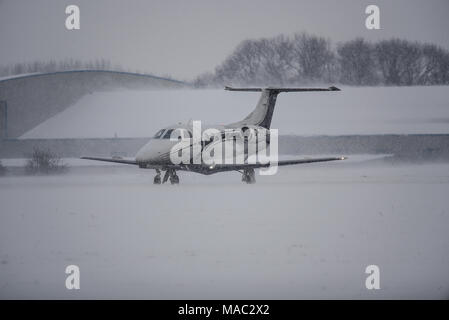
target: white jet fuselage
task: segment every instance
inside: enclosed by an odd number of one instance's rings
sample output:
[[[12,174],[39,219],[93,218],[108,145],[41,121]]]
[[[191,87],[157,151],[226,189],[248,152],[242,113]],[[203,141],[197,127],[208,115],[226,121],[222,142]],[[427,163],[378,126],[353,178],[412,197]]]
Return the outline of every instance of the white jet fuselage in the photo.
[[[182,163],[208,164],[209,165],[211,161],[218,164],[242,161],[253,155],[266,149],[270,142],[266,138],[269,134],[267,129],[256,126],[245,126],[243,129],[239,128],[226,128],[222,126],[209,127],[201,133],[185,125],[178,125],[178,127],[174,126],[160,130],[153,138],[138,151],[135,157],[136,161],[143,167],[147,165],[158,165],[162,166],[174,163],[172,159],[179,158],[182,154]],[[262,136],[264,140],[262,144]]]

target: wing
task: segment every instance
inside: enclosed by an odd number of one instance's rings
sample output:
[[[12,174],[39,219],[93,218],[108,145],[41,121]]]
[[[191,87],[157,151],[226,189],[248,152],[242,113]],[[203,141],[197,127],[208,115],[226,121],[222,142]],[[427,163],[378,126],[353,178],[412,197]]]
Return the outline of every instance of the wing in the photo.
[[[92,160],[108,162],[124,164],[137,165],[139,164],[134,160],[117,159],[113,158],[92,157],[81,157],[81,159]]]
[[[144,168],[151,169],[171,169],[187,171],[191,171],[208,175],[219,172],[230,171],[235,171],[247,169],[265,168],[270,166],[272,163],[257,163],[255,164],[218,164],[213,166],[209,166],[202,164],[194,164],[180,165],[168,164],[152,166],[148,165]],[[277,165],[280,166],[321,162],[341,160],[347,159],[347,157],[328,157],[326,158],[309,158],[278,161]],[[131,160],[96,157],[81,157],[81,159],[100,161],[124,164],[139,165],[135,160]]]
[[[292,165],[319,162],[335,161],[340,160],[344,160],[348,157],[327,157],[325,158],[306,158],[300,159],[284,160],[278,161],[277,165],[280,166]],[[263,164],[261,163],[254,164],[243,164],[239,165],[229,164],[230,165],[224,164],[218,164],[210,169],[217,171],[224,171],[241,170],[248,169],[265,168],[270,166],[272,164],[268,163]]]
[[[345,160],[348,158],[343,156],[341,157],[337,157],[317,158],[309,158],[299,159],[287,160],[283,160],[278,162],[278,166],[293,165],[297,164],[301,164],[317,162],[337,161],[338,160]]]

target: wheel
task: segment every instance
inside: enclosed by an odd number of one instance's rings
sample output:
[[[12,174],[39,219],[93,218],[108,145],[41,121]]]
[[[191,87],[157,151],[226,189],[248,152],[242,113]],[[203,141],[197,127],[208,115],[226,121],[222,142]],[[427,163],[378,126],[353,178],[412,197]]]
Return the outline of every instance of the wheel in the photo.
[[[248,184],[254,184],[256,182],[254,169],[247,169],[249,170],[245,170],[242,176],[242,181]]]
[[[171,185],[172,184],[179,184],[179,178],[176,174],[174,175],[170,178]]]
[[[154,178],[154,184],[161,184],[161,177],[160,175],[156,175]]]

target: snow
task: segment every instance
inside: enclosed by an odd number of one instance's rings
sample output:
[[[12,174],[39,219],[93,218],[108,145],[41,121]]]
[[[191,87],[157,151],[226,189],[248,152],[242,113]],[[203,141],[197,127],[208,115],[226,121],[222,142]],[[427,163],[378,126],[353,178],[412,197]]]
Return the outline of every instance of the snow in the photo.
[[[342,87],[342,92],[280,93],[272,123],[272,127],[278,129],[280,134],[317,135],[390,134],[448,133],[449,115],[449,91],[447,86],[426,87]],[[252,111],[256,104],[260,93],[248,92],[230,92],[222,90],[183,90],[138,91],[128,90],[109,92],[96,92],[83,97],[75,104],[24,134],[21,138],[61,138],[126,137],[150,137],[159,129],[173,123],[201,120],[207,123],[226,124],[240,120]]]
[[[141,170],[132,166],[108,167],[108,171],[97,172],[98,168],[79,168],[77,172],[54,176],[8,176],[0,178],[0,298],[133,298],[206,299],[223,298],[246,299],[349,298],[449,298],[449,197],[449,164],[407,165],[391,165],[382,162],[364,161],[351,160],[280,168],[275,176],[256,176],[258,182],[254,185],[241,184],[239,173],[226,173],[208,176],[180,172],[181,185],[152,185],[153,171]],[[81,274],[81,290],[65,290],[65,267],[72,264],[79,265]],[[372,264],[380,266],[380,290],[365,290],[365,267]]]
[[[181,185],[152,185],[154,171],[135,167],[76,159],[63,159],[71,167],[67,174],[50,176],[28,176],[18,172],[24,159],[4,159],[1,163],[14,172],[0,178],[0,298],[53,298],[68,299],[89,298],[247,299],[352,298],[367,299],[428,298],[445,299],[449,298],[449,163],[412,164],[384,161],[388,155],[350,155],[349,160],[281,167],[275,176],[256,176],[256,185],[242,184],[240,173],[232,172],[206,176],[180,171]],[[449,113],[449,87],[359,88],[343,88],[341,92],[280,94],[272,125],[283,134],[307,135],[448,133]],[[124,91],[96,92],[84,97],[71,107],[26,133],[23,138],[147,137],[168,124],[191,119],[223,124],[240,120],[252,110],[260,94],[205,90]],[[65,268],[72,264],[79,266],[81,273],[81,290],[65,289]],[[380,290],[367,290],[365,268],[372,263],[380,267]]]
[[[12,75],[1,77],[0,76],[0,81],[7,80],[9,80],[19,78],[30,76],[43,74],[41,73],[24,73],[22,74]]]
[[[87,161],[83,159],[77,158],[61,158],[62,162],[66,164],[71,167],[95,166],[105,166],[116,165],[113,163],[93,161]],[[3,166],[8,167],[21,167],[25,166],[28,160],[29,159],[21,158],[8,158],[4,159],[0,159],[1,162]],[[133,160],[130,158],[122,158],[124,159]]]

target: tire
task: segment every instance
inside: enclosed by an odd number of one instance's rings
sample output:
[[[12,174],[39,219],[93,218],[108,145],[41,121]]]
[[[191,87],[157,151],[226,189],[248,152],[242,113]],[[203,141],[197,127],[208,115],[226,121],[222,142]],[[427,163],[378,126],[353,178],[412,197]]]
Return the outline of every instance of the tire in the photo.
[[[172,185],[175,184],[179,184],[179,177],[176,175],[174,175],[170,180],[170,181]]]

